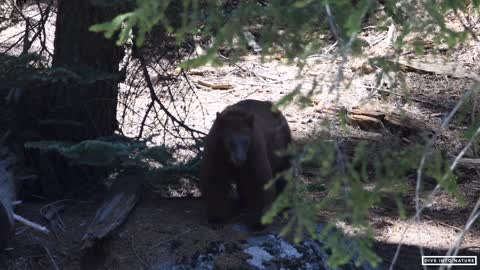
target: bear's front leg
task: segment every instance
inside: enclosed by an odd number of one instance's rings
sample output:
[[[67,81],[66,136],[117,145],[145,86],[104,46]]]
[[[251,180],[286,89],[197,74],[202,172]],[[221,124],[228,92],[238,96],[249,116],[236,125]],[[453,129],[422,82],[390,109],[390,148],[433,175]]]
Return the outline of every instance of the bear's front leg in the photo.
[[[231,196],[230,186],[225,184],[219,184],[221,186],[211,187],[205,197],[206,200],[207,214],[208,221],[213,223],[224,222],[233,215],[233,200]]]
[[[275,191],[273,187],[266,190],[263,188],[272,178],[272,171],[266,153],[265,152],[254,155],[253,158],[249,161],[247,166],[243,171],[237,182],[240,198],[245,207],[246,217],[246,221],[250,226],[257,227],[262,227],[261,218],[274,199]]]
[[[205,202],[207,217],[209,222],[223,222],[233,215],[233,203],[232,192],[229,177],[224,169],[217,167],[218,168],[211,167],[202,171],[201,178],[201,188],[202,196]]]

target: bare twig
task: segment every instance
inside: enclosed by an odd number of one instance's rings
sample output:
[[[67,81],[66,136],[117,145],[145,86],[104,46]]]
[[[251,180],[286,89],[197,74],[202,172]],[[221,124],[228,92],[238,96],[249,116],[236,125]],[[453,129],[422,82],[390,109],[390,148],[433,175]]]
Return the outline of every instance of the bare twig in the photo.
[[[330,28],[336,39],[338,43],[341,47],[340,53],[341,53],[342,60],[339,65],[335,82],[330,85],[329,92],[336,91],[335,104],[338,106],[340,99],[340,84],[343,80],[344,76],[344,72],[345,66],[348,61],[348,55],[351,50],[353,42],[357,39],[357,32],[352,33],[349,39],[346,43],[341,39],[339,34],[338,26],[335,22],[331,12],[328,2],[325,7]],[[346,161],[340,146],[337,139],[335,141],[335,147],[337,162],[338,165],[344,174],[346,168]],[[348,192],[350,183],[347,181],[346,177],[342,177],[343,182],[344,186],[343,189],[346,205],[350,198],[349,192]],[[336,125],[332,125],[332,133],[338,134],[338,131]],[[362,12],[362,18],[366,13],[367,11],[365,7]]]
[[[459,235],[454,245],[448,251],[446,256],[450,256],[451,255],[456,256],[460,250],[460,246],[466,234],[470,229],[471,227],[480,216],[480,211],[478,211],[478,210],[480,206],[480,196],[473,211],[472,211],[470,216],[464,228],[464,229]],[[447,269],[451,269],[451,265],[449,265]],[[444,269],[443,265],[440,269]]]
[[[154,87],[149,74],[145,60],[141,52],[139,52],[138,57],[140,61],[144,77],[146,81],[150,94],[151,99],[160,106],[161,110],[174,122],[191,133],[192,137],[195,138],[195,134],[205,135],[207,134],[203,132],[192,128],[188,126],[183,122],[179,120],[173,115],[171,114],[158,97],[155,92]]]
[[[48,248],[44,245],[42,245],[48,257],[51,262],[54,269],[56,270],[60,270],[60,269],[54,259],[51,253]]]
[[[409,99],[422,103],[428,104],[432,106],[437,106],[440,104],[435,104],[431,102],[419,99],[408,95],[385,89],[364,85],[365,88],[387,93],[397,96]]]
[[[436,222],[436,223],[441,225],[447,227],[451,228],[457,231],[461,231],[462,229],[458,227],[448,224],[447,223],[436,220],[432,217],[427,215],[424,215],[425,218],[431,221]]]
[[[473,89],[464,94],[444,120],[439,128],[428,142],[426,146],[423,154],[421,158],[419,166],[417,170],[417,176],[415,194],[415,201],[416,213],[414,217],[415,220],[418,224],[420,221],[420,217],[421,213],[428,204],[428,203],[440,188],[439,184],[435,187],[429,195],[427,199],[427,203],[420,207],[420,192],[422,179],[422,175],[425,164],[426,159],[429,152],[441,131],[445,129],[468,96],[472,93]],[[409,226],[407,226],[403,232],[395,253],[389,268],[391,270],[393,270],[401,249],[404,236]],[[456,158],[450,167],[449,171],[453,171],[457,165],[459,161],[464,154],[466,150],[470,147],[472,140],[471,140],[464,149],[460,153]],[[442,179],[445,180],[449,174],[445,174]],[[420,248],[421,252],[423,256],[423,248]]]
[[[16,206],[21,204],[24,203],[20,200],[16,200],[18,201],[12,201],[12,206]]]
[[[154,102],[153,100],[148,104],[147,109],[145,113],[140,126],[140,130],[137,136],[137,140],[138,139],[142,138],[143,134],[143,130],[144,130],[145,123],[150,112],[155,103]]]
[[[50,232],[47,228],[43,226],[36,223],[30,221],[16,214],[13,214],[14,219],[19,222],[29,227],[46,234],[49,234]]]
[[[452,255],[455,256],[457,255],[461,244],[466,234],[475,221],[479,218],[480,214],[479,207],[480,209],[480,195],[475,206],[472,211],[465,225],[463,230],[459,235],[454,245],[448,250],[447,255],[448,256]],[[472,144],[474,140],[480,133],[480,127],[478,127],[475,133],[469,141],[467,145],[461,152],[459,156],[455,159],[454,163],[457,165],[461,157],[460,156],[461,155],[462,157],[465,153],[467,149],[468,150]],[[451,269],[451,266],[449,266],[448,269]],[[442,266],[441,269],[445,269]]]

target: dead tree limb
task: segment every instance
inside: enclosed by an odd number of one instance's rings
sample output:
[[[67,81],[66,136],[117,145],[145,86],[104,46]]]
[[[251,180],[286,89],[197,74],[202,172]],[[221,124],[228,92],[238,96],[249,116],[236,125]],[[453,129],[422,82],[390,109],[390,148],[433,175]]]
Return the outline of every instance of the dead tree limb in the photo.
[[[140,199],[142,193],[145,177],[142,173],[136,172],[127,172],[117,177],[117,178],[112,185],[106,198],[102,204],[98,209],[94,218],[87,230],[82,239],[82,248],[88,248],[94,245],[96,241],[104,239],[105,237],[109,235],[122,224],[126,221],[131,211]]]

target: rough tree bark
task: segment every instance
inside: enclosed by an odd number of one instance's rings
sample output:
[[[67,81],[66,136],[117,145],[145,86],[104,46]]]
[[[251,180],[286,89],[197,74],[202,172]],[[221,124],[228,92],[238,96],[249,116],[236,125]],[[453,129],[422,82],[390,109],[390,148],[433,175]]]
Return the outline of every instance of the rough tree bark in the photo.
[[[64,67],[71,70],[82,72],[98,72],[114,74],[118,73],[118,68],[122,55],[122,48],[115,45],[115,39],[105,39],[101,34],[93,33],[88,30],[91,25],[111,20],[115,14],[112,8],[103,8],[92,5],[92,1],[78,0],[59,0],[54,46],[53,67]],[[115,81],[98,81],[92,84],[59,84],[48,92],[44,97],[51,105],[51,115],[56,119],[77,122],[81,125],[73,125],[76,129],[75,135],[70,128],[59,133],[51,132],[49,137],[64,139],[80,140],[102,136],[112,135],[116,128],[116,113],[118,86]],[[59,120],[57,123],[66,123]]]
[[[112,135],[117,127],[116,114],[118,83],[115,79],[97,81],[90,83],[70,79],[40,87],[36,86],[29,93],[28,101],[29,111],[34,112],[33,116],[36,130],[41,140],[57,140],[77,142],[83,140]],[[118,67],[123,54],[122,48],[115,45],[115,39],[105,39],[101,34],[90,32],[89,27],[94,24],[111,20],[116,14],[115,8],[97,6],[90,0],[59,0],[58,5],[54,46],[53,67],[60,67],[84,76],[97,76],[101,74],[118,74]],[[32,151],[28,154],[34,166],[39,172],[42,190],[48,197],[53,198],[61,197],[65,191],[65,186],[75,186],[75,179],[81,177],[80,181],[85,182],[85,178],[92,176],[96,178],[100,175],[89,170],[74,168],[57,154],[45,154]]]

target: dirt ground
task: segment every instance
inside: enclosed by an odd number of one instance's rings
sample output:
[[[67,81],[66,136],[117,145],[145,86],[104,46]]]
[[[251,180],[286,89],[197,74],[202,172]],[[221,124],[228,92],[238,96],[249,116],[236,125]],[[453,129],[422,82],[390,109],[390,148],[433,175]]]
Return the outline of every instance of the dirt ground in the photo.
[[[472,79],[415,70],[401,72],[409,90],[410,102],[399,91],[394,94],[377,89],[378,70],[369,69],[365,58],[352,58],[343,69],[344,80],[352,83],[341,85],[339,93],[328,90],[337,78],[341,59],[335,55],[336,49],[333,44],[309,59],[301,71],[296,64],[289,64],[280,56],[263,63],[257,55],[244,56],[237,64],[218,67],[207,66],[187,71],[187,79],[177,79],[177,89],[183,89],[188,85],[193,85],[196,92],[170,100],[166,94],[162,99],[170,101],[169,108],[174,108],[188,99],[190,103],[188,113],[178,112],[189,126],[207,132],[217,111],[221,111],[225,106],[247,98],[276,101],[302,83],[302,92],[307,92],[317,81],[321,90],[315,95],[313,104],[303,109],[294,105],[286,107],[283,111],[291,127],[296,142],[307,142],[316,138],[318,132],[325,129],[321,124],[327,119],[335,122],[338,111],[349,110],[357,106],[402,109],[434,131],[438,129],[442,120],[460,98],[473,84]],[[245,240],[248,235],[232,231],[229,227],[213,228],[206,223],[196,189],[180,191],[174,187],[168,187],[161,192],[156,189],[149,189],[126,223],[109,239],[102,242],[88,252],[80,251],[81,238],[102,199],[102,193],[92,192],[92,198],[62,201],[62,217],[64,230],[58,230],[58,234],[46,237],[21,225],[17,227],[15,238],[3,258],[9,269],[53,269],[54,264],[60,269],[149,269],[168,252],[186,260],[200,250],[206,250],[213,241],[224,241],[234,256],[217,260],[217,268],[224,269],[225,265],[237,265],[244,261],[246,255],[238,251],[238,244]],[[373,209],[370,221],[376,240],[375,249],[387,266],[391,261],[399,242],[404,244],[395,269],[421,269],[419,247],[423,247],[426,254],[444,255],[463,228],[480,193],[480,172],[471,168],[458,170],[458,184],[460,192],[465,198],[467,206],[463,206],[445,192],[439,192],[423,215],[420,223],[399,219],[395,205],[387,200],[380,207]],[[414,56],[413,52],[406,52],[403,56],[432,61],[440,65],[454,64],[476,74],[480,74],[480,44],[473,41],[448,51],[444,48],[428,50],[424,55]],[[452,125],[443,131],[435,146],[448,150],[449,154],[456,155],[465,144],[460,135],[466,128],[462,119],[455,119]],[[360,36],[369,44],[364,55],[383,56],[391,52],[385,33],[367,27]],[[136,135],[139,120],[149,101],[147,92],[139,95],[133,105],[138,113],[129,113],[122,127],[126,135]],[[466,236],[459,255],[480,254],[480,224],[478,220]],[[20,204],[16,209],[17,213],[41,224],[47,224],[38,212],[47,203],[39,201]],[[334,134],[347,143],[378,136],[375,132],[362,130],[355,126],[348,126],[348,134]],[[414,200],[415,176],[409,182],[413,195],[404,199],[409,213],[414,212]],[[147,118],[145,136],[153,135],[160,127],[154,123],[159,119]],[[199,81],[214,84],[224,83],[233,85],[229,90],[216,90],[203,86]],[[474,151],[470,151],[466,157],[473,158],[478,157]],[[160,82],[155,85],[161,94],[164,88]],[[392,92],[398,91],[398,86],[393,86],[385,90]],[[305,181],[314,182],[319,180],[306,176]],[[459,28],[459,22],[452,19],[451,24]],[[155,179],[151,179],[150,187],[158,185]],[[329,213],[319,213],[320,217],[326,219]],[[166,138],[155,138],[154,142],[160,143]],[[129,85],[123,84],[122,88],[125,92]],[[473,96],[474,104],[479,97]],[[174,138],[169,143],[178,143]],[[319,193],[311,196],[323,196]]]

